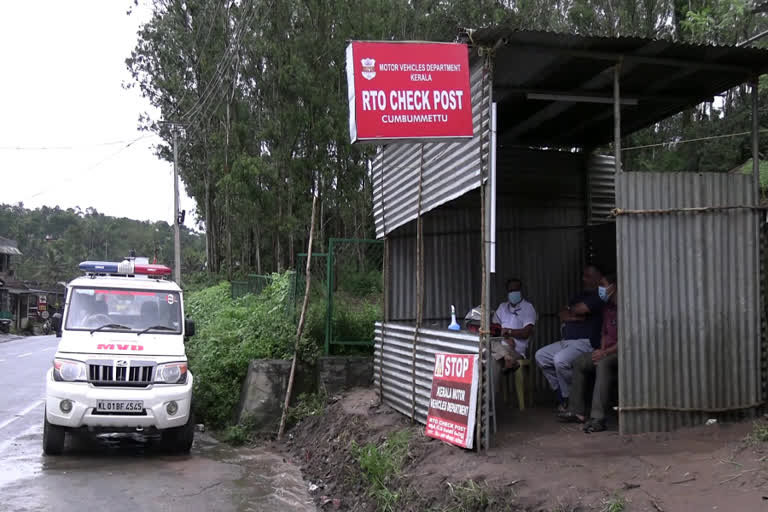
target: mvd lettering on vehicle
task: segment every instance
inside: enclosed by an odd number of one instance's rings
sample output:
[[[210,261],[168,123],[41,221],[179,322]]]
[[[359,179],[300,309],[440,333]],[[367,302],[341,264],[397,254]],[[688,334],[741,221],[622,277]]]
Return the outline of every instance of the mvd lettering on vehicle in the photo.
[[[97,350],[112,350],[129,351],[127,350],[134,351],[143,351],[144,347],[141,345],[117,344],[97,344]]]

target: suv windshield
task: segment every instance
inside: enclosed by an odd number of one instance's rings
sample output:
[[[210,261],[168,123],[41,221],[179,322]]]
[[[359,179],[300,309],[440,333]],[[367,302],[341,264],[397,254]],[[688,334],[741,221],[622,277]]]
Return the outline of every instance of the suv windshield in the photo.
[[[174,291],[155,291],[124,289],[85,288],[79,287],[72,290],[69,301],[65,329],[70,330],[92,330],[97,329],[101,332],[147,331],[160,334],[181,334],[181,307],[179,293]]]

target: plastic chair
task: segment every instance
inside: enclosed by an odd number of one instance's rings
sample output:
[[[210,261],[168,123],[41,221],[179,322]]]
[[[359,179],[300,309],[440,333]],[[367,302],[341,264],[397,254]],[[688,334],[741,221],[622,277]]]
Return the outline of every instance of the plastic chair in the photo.
[[[533,401],[533,390],[534,386],[533,379],[534,373],[532,363],[530,359],[522,359],[518,361],[521,366],[514,372],[507,373],[507,379],[502,379],[502,388],[503,402],[509,403],[509,390],[512,384],[512,379],[514,376],[514,385],[517,396],[519,409],[521,412],[526,410],[526,401],[530,406]]]

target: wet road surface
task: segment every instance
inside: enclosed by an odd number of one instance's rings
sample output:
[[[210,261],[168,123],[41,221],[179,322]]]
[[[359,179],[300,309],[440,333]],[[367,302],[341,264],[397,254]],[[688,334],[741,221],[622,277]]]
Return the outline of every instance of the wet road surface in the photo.
[[[198,433],[191,454],[182,456],[164,453],[156,437],[140,434],[99,436],[84,434],[69,436],[64,455],[57,457],[44,457],[41,444],[43,413],[44,377],[55,351],[57,340],[54,336],[43,336],[0,343],[0,511],[14,511],[108,510],[112,512],[133,511],[209,511],[266,512],[315,510],[298,468],[284,460],[281,455],[258,448],[235,449],[218,443],[210,435]]]

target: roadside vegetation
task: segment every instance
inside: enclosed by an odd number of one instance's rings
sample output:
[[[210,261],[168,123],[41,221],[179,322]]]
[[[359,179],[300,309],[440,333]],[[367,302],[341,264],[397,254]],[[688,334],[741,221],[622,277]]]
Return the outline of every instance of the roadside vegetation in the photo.
[[[214,428],[225,428],[233,422],[243,383],[250,361],[254,359],[286,359],[292,357],[295,335],[295,327],[292,316],[288,313],[293,297],[292,282],[288,274],[273,275],[273,282],[261,294],[232,299],[230,285],[226,282],[190,294],[187,298],[186,313],[196,321],[197,333],[188,343],[187,352],[191,368],[195,374],[195,408],[199,419]],[[300,342],[300,356],[303,361],[313,362],[319,354],[319,345],[305,337]]]
[[[252,430],[247,424],[233,425],[243,383],[251,359],[288,359],[292,357],[296,332],[297,305],[300,301],[301,286],[294,283],[294,273],[271,274],[270,283],[259,293],[232,299],[232,288],[229,282],[223,281],[212,286],[198,288],[207,282],[201,277],[186,295],[186,315],[196,321],[197,334],[187,343],[187,354],[195,377],[195,408],[198,419],[216,429],[226,429],[225,437],[235,443],[247,441]],[[360,277],[353,273],[339,283],[339,291],[334,297],[333,327],[338,339],[361,341],[374,339],[374,322],[381,319],[381,272]],[[313,364],[322,352],[325,340],[327,302],[322,291],[324,285],[318,278],[318,285],[313,289],[305,332],[298,347],[301,362]],[[301,394],[289,411],[288,424],[296,424],[306,417],[322,413],[327,398],[323,393]],[[371,347],[349,347],[345,353],[371,353]]]

